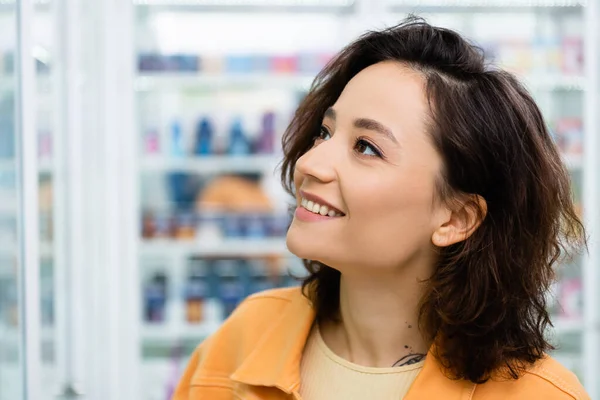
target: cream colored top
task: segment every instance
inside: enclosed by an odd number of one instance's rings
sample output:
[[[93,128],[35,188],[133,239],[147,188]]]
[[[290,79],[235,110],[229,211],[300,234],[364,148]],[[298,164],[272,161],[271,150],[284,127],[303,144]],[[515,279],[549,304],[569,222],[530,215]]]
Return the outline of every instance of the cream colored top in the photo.
[[[411,385],[423,367],[425,361],[402,367],[378,368],[361,366],[350,362],[338,356],[329,349],[323,340],[315,323],[306,343],[301,363],[301,381],[300,394],[303,400],[350,400],[354,399],[385,400],[399,400],[403,399]]]

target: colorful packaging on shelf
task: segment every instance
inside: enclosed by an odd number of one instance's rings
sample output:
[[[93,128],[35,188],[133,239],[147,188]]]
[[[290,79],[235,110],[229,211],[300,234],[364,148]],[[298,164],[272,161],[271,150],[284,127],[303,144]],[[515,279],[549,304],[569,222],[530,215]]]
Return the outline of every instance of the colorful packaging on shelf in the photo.
[[[194,153],[201,156],[204,155],[210,155],[213,153],[212,142],[213,142],[214,130],[211,121],[207,118],[202,118],[197,125],[196,134],[195,150]]]
[[[184,139],[181,124],[178,120],[174,120],[171,124],[170,128],[171,134],[171,156],[176,157],[185,157],[185,152]]]
[[[42,326],[53,326],[55,321],[54,304],[55,295],[54,284],[54,274],[53,263],[47,259],[41,262],[40,283],[40,291],[41,305],[40,309]]]
[[[570,75],[583,75],[584,71],[584,58],[583,39],[580,37],[566,37],[562,39],[561,54],[561,69],[563,73]]]
[[[223,216],[222,222],[222,226],[223,232],[225,237],[230,238],[240,238],[244,236],[244,225],[243,216],[239,214],[235,213],[228,213]]]
[[[562,153],[569,155],[581,155],[583,152],[583,124],[581,119],[577,117],[569,117],[567,118],[563,118],[557,121],[556,126],[556,135],[557,143]]]
[[[270,72],[271,60],[269,56],[260,54],[252,56],[252,63],[251,72],[259,74],[264,74]]]
[[[199,62],[200,66],[200,70],[202,74],[211,75],[215,75],[222,74],[225,69],[225,61],[223,57],[217,56],[202,56]]]
[[[138,70],[141,72],[157,72],[166,70],[166,61],[161,55],[152,53],[143,53],[138,55]]]
[[[153,225],[154,229],[154,233],[153,238],[167,238],[171,237],[172,231],[172,219],[169,213],[165,212],[158,212],[154,214],[154,223]]]
[[[233,122],[230,130],[229,139],[229,155],[246,155],[250,154],[250,145],[248,140],[244,132],[241,118],[235,118]]]
[[[143,292],[144,294],[144,318],[146,322],[155,323],[160,323],[164,322],[166,318],[167,286],[168,280],[166,275],[162,272],[156,272],[146,284]]]
[[[225,72],[234,74],[241,73],[251,73],[253,66],[253,61],[252,56],[248,55],[229,55],[225,57]]]
[[[261,131],[257,142],[255,148],[255,153],[260,154],[270,154],[274,153],[275,139],[275,114],[272,112],[267,112],[263,115],[262,122]]]
[[[200,61],[197,55],[191,54],[167,54],[145,53],[138,54],[138,70],[141,72],[198,72],[200,69]]]
[[[247,214],[243,217],[244,221],[244,236],[250,238],[256,239],[265,238],[268,234],[267,226],[264,223],[264,219],[262,214],[253,213],[251,214]]]
[[[160,139],[159,134],[156,129],[150,129],[145,133],[144,138],[144,154],[149,155],[155,155],[160,153]]]
[[[271,71],[277,73],[296,73],[298,69],[298,58],[295,56],[274,56],[271,60]]]
[[[279,214],[267,215],[264,216],[264,223],[267,227],[268,236],[273,237],[284,237],[286,234],[288,229],[291,222],[291,218],[288,214],[278,213]]]
[[[223,319],[227,318],[242,300],[245,294],[244,282],[245,272],[245,265],[235,260],[219,260],[217,268],[217,273],[219,277],[219,298],[223,306]]]
[[[181,211],[176,214],[174,220],[173,233],[173,237],[179,240],[185,240],[194,238],[196,233],[196,224],[195,217],[194,213],[187,211]]]
[[[38,157],[41,159],[50,159],[52,156],[52,133],[46,130],[42,130],[38,132]]]
[[[18,323],[18,298],[17,289],[18,285],[16,279],[10,276],[6,277],[0,277],[0,326],[16,327]],[[5,259],[0,262],[7,262]]]
[[[202,323],[205,319],[205,302],[209,294],[208,285],[208,276],[207,266],[204,260],[194,260],[194,259],[189,262],[187,278],[185,285],[186,320],[189,323]]]
[[[197,72],[200,70],[199,61],[198,57],[196,55],[186,54],[174,54],[172,55],[166,56],[168,60],[167,64],[169,67],[169,71],[186,72]]]
[[[268,271],[264,261],[260,260],[246,260],[249,270],[250,277],[250,281],[248,290],[247,295],[249,295],[260,292],[270,289],[274,287],[274,282]]]

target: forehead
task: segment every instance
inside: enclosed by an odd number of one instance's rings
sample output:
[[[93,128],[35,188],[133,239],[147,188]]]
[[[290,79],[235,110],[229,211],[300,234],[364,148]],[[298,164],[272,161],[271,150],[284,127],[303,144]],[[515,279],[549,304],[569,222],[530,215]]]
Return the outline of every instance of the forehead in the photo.
[[[391,62],[385,61],[365,68],[349,81],[333,107],[340,119],[349,118],[372,118],[391,128],[398,135],[408,129],[422,129],[428,113],[428,106],[425,91],[425,79],[422,74],[399,62]]]

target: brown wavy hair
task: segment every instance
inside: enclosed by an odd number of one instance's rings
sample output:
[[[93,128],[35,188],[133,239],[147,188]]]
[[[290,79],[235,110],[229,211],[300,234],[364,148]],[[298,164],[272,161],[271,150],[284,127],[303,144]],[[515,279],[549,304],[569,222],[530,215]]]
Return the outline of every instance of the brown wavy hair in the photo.
[[[370,65],[389,60],[403,63],[421,73],[426,82],[425,88],[430,107],[429,134],[443,161],[436,191],[439,200],[448,202],[466,194],[477,194],[487,201],[487,212],[481,226],[465,241],[440,249],[437,265],[420,303],[419,326],[426,339],[436,344],[434,354],[451,377],[481,383],[500,371],[515,379],[529,366],[553,348],[544,335],[551,322],[546,305],[546,296],[555,277],[554,266],[570,250],[586,244],[584,228],[574,209],[569,174],[550,135],[540,111],[530,94],[513,75],[487,64],[482,51],[453,31],[429,25],[421,18],[411,16],[396,26],[380,31],[367,32],[338,53],[316,77],[308,93],[299,106],[282,140],[284,155],[281,173],[282,182],[289,194],[294,195],[293,175],[297,160],[312,147],[314,138],[319,132],[325,110],[334,104],[348,82],[359,72]],[[303,282],[303,291],[315,306],[318,319],[338,319],[340,272],[319,262],[303,260],[309,275]]]

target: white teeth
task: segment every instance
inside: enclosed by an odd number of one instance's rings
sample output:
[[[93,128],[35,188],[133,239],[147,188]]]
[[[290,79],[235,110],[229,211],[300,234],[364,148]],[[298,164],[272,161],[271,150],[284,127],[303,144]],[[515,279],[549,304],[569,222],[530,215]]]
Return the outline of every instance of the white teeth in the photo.
[[[302,198],[301,201],[301,206],[310,211],[314,213],[319,214],[324,216],[335,217],[341,216],[341,214],[332,209],[330,210],[328,206],[321,205],[312,201]]]
[[[319,212],[321,206],[319,204],[315,203],[314,202],[312,210],[314,214],[315,213],[319,213]]]

